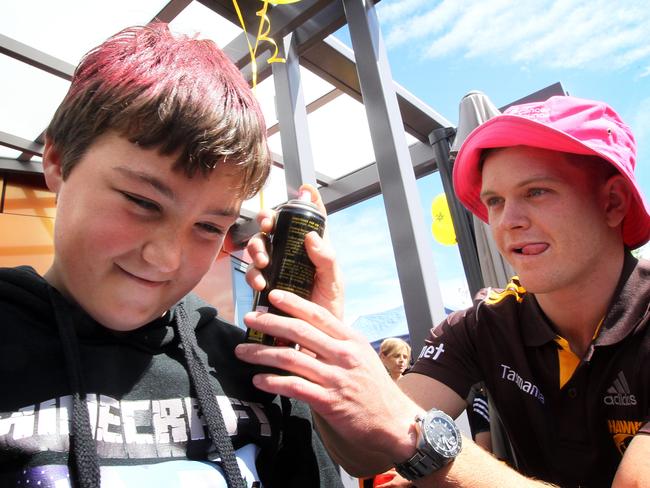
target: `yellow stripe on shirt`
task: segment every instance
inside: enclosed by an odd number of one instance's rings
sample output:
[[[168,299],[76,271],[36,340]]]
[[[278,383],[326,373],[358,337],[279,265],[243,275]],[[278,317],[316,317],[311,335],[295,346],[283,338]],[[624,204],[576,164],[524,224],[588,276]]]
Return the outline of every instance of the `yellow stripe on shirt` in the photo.
[[[581,359],[571,350],[570,345],[566,339],[558,335],[554,340],[558,345],[559,379],[560,390],[569,381],[580,363]],[[591,341],[595,340],[598,335],[604,319],[604,316],[599,322]]]

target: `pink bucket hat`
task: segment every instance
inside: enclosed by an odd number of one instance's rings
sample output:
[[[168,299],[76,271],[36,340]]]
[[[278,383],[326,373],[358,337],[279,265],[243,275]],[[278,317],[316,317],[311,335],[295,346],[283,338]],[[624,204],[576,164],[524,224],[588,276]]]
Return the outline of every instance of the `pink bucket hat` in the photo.
[[[631,206],[623,222],[623,236],[625,244],[631,248],[639,247],[650,239],[650,210],[635,179],[634,172],[636,160],[636,144],[631,130],[606,103],[567,96],[554,96],[543,102],[529,103],[510,107],[505,112],[490,119],[472,131],[461,146],[454,164],[453,181],[455,191],[460,201],[479,218],[487,222],[487,210],[480,200],[479,196],[482,182],[480,164],[482,149],[523,145],[570,153],[598,156],[610,163],[625,177],[633,193]]]

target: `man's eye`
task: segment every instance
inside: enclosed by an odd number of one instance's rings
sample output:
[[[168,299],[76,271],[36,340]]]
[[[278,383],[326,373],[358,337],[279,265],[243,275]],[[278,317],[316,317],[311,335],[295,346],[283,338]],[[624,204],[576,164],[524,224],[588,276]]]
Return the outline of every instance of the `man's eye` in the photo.
[[[548,192],[544,189],[540,188],[533,188],[528,191],[528,195],[531,196],[539,196],[544,194]]]
[[[488,207],[493,207],[501,203],[502,201],[503,200],[499,197],[491,197],[487,199],[486,198],[485,205]]]
[[[123,192],[122,195],[129,201],[133,203],[146,210],[155,211],[159,210],[160,207],[155,203],[145,199],[140,198],[128,193]]]

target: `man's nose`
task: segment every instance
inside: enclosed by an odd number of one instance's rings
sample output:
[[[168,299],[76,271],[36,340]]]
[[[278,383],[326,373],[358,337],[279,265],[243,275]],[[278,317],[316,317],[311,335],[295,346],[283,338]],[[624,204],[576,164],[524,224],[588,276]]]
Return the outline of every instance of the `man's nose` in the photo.
[[[528,219],[523,205],[519,202],[515,200],[506,200],[503,205],[503,207],[499,217],[499,226],[503,229],[512,229],[524,227],[528,225]]]

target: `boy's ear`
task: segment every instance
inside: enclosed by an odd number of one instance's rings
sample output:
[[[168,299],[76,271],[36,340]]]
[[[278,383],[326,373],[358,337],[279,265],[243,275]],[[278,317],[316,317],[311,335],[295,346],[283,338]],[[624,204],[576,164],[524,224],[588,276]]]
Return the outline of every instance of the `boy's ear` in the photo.
[[[607,224],[613,228],[621,224],[627,213],[630,207],[632,195],[628,184],[622,175],[618,174],[609,178],[605,183],[603,187],[603,191],[605,206],[605,212]]]
[[[58,194],[58,193],[63,181],[60,154],[56,147],[53,144],[50,138],[46,136],[44,149],[42,158],[44,175],[47,186],[53,193]]]

